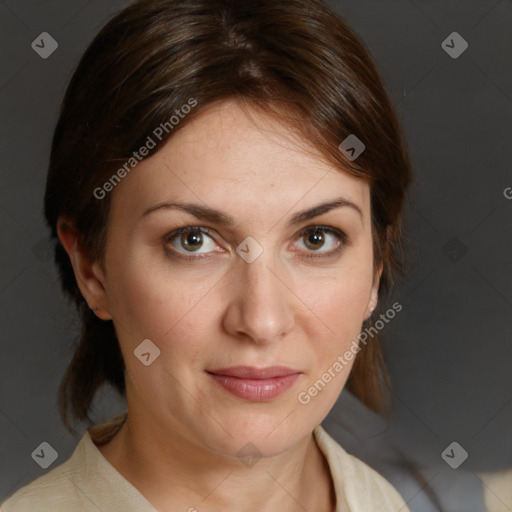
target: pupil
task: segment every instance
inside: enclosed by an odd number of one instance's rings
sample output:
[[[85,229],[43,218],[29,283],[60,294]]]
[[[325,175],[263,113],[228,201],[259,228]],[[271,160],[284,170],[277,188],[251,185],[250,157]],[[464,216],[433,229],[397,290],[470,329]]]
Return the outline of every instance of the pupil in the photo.
[[[196,231],[194,232],[188,232],[183,234],[182,237],[182,241],[183,245],[185,248],[190,247],[188,248],[196,249],[202,245],[202,236],[200,232]]]
[[[320,231],[316,231],[308,235],[306,244],[309,248],[316,249],[317,249],[323,245],[324,238],[322,232]]]

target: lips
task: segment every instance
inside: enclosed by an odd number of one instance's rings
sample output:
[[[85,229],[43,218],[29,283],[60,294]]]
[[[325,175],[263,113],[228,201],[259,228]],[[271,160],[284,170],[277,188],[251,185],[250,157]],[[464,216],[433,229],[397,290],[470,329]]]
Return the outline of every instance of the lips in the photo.
[[[283,366],[276,366],[258,369],[258,368],[247,366],[239,366],[213,370],[207,371],[214,374],[234,377],[242,379],[270,379],[278,377],[286,377],[292,375],[301,373],[300,371],[291,369]]]
[[[276,366],[258,369],[253,367],[245,366],[234,367],[218,369],[206,372],[222,389],[239,398],[251,401],[261,402],[270,400],[279,396],[291,387],[299,377],[302,372],[281,366]]]

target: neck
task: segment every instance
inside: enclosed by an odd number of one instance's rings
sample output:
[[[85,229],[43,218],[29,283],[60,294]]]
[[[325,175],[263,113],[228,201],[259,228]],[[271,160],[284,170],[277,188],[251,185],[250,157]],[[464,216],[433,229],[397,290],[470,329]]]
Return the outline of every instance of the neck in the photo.
[[[278,456],[259,459],[255,464],[244,465],[240,462],[202,448],[174,432],[158,432],[153,422],[151,430],[144,421],[144,415],[138,416],[131,413],[111,442],[97,447],[103,455],[121,475],[133,485],[160,512],[180,510],[194,512],[235,510],[239,512],[273,511],[286,512],[301,510],[331,512],[335,509],[335,494],[327,461],[320,450],[312,433]],[[149,430],[152,435],[145,435]]]

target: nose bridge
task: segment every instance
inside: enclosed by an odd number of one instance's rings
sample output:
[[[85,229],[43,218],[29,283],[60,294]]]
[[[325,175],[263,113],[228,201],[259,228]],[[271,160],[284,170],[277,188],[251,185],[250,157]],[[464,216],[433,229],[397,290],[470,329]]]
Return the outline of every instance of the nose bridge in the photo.
[[[277,339],[292,328],[293,320],[293,308],[291,292],[284,283],[284,276],[278,275],[283,273],[283,266],[276,267],[272,252],[264,251],[259,257],[250,263],[240,258],[233,272],[233,278],[237,284],[233,287],[237,290],[227,315],[228,322],[227,327],[230,332],[239,336],[244,334],[257,342],[270,342]]]

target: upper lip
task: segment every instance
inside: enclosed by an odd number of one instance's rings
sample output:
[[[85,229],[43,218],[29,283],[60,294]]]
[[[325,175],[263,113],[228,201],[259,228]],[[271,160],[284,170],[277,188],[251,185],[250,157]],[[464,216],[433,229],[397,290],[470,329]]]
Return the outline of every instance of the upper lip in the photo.
[[[283,377],[300,373],[300,371],[282,366],[275,366],[263,368],[259,368],[248,366],[237,366],[235,367],[224,368],[212,370],[207,370],[208,373],[212,373],[217,375],[221,375],[249,379],[266,379],[279,377]]]

